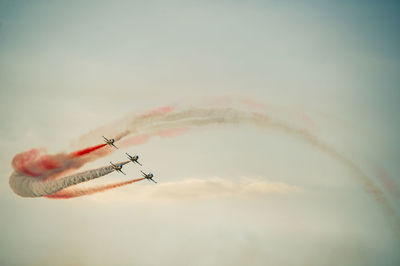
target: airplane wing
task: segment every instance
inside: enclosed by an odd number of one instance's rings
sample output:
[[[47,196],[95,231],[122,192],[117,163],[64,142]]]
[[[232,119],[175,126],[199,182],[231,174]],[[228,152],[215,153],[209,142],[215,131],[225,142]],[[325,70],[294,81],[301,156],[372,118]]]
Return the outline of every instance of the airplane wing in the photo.
[[[109,140],[103,136],[102,137],[107,141]]]
[[[117,149],[119,148],[117,147],[112,143],[111,145]]]
[[[155,183],[158,183],[152,179],[149,179]]]
[[[143,165],[137,161],[136,162],[141,166]]]
[[[143,171],[141,171],[143,175],[147,176],[145,175],[147,174],[143,172]]]
[[[116,165],[114,165],[111,161],[110,164],[114,167],[116,167]]]
[[[126,155],[130,158],[132,158],[127,152]]]
[[[127,175],[121,170],[117,170],[120,172],[125,175]]]

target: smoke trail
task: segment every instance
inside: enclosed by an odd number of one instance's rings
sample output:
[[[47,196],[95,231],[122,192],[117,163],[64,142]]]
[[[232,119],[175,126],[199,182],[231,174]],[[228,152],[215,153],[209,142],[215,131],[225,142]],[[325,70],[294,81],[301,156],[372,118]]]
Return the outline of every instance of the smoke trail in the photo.
[[[305,130],[293,127],[288,124],[270,117],[265,114],[258,112],[251,112],[241,111],[230,108],[219,109],[213,108],[204,109],[200,108],[191,108],[185,110],[170,112],[154,116],[143,116],[135,117],[131,120],[126,129],[120,136],[122,140],[126,136],[131,135],[141,139],[140,143],[146,143],[151,137],[160,136],[160,132],[167,130],[178,130],[183,128],[187,130],[199,127],[222,124],[250,124],[255,125],[261,128],[278,130],[286,134],[291,135],[308,143],[327,154],[334,159],[343,165],[349,170],[356,182],[360,184],[367,193],[384,209],[385,213],[394,220],[397,227],[400,227],[400,222],[395,211],[389,203],[382,190],[366,175],[362,171],[356,164],[335,149]],[[126,144],[139,144],[134,142]]]
[[[91,180],[108,174],[114,171],[113,166],[107,166],[83,172],[68,176],[60,177],[56,179],[44,180],[40,178],[34,178],[17,172],[13,172],[10,177],[9,182],[10,186],[15,193],[23,197],[39,197],[49,195],[57,192],[67,187]],[[126,162],[117,163],[124,165],[131,161],[124,161]]]
[[[355,164],[315,137],[306,131],[294,128],[278,120],[274,120],[262,113],[240,111],[229,108],[221,109],[212,108],[206,109],[194,108],[178,111],[173,111],[173,109],[164,107],[159,111],[135,117],[129,122],[128,126],[123,132],[119,134],[120,143],[123,147],[132,145],[143,144],[153,137],[158,136],[165,137],[177,135],[175,134],[166,134],[166,132],[177,132],[182,133],[192,128],[207,126],[214,124],[252,124],[262,128],[277,129],[308,142],[317,148],[329,154],[352,169],[357,168]],[[27,167],[23,164],[22,170],[29,170],[28,174],[36,176],[39,174],[46,175],[56,165],[62,163],[65,167],[57,167],[54,171],[59,171],[64,168],[78,168],[87,162],[106,155],[110,152],[97,152],[83,158],[78,157],[78,161],[73,157],[68,156],[70,160],[65,160],[65,155],[61,154],[50,156],[41,156],[37,159],[39,153],[35,150],[31,150],[27,156],[23,153],[22,158],[27,157],[34,162]],[[373,195],[376,200],[381,201],[385,198],[382,191],[365,175],[361,174],[359,180],[370,194]],[[38,164],[42,169],[36,173],[33,171]],[[19,154],[13,161],[13,165],[17,164],[18,160]],[[131,139],[124,139],[127,135],[132,135]],[[97,136],[101,135],[94,131]],[[80,154],[80,152],[76,152],[75,154]]]
[[[64,189],[50,195],[46,195],[45,197],[53,199],[66,199],[84,196],[93,194],[106,191],[112,189],[127,185],[144,180],[146,178],[137,178],[139,179],[135,179],[118,183],[105,185],[100,186],[87,189],[76,189],[72,190]]]
[[[243,124],[254,125],[260,128],[277,130],[301,140],[324,152],[347,168],[355,179],[363,188],[384,210],[386,214],[395,220],[396,227],[400,228],[400,221],[381,189],[353,162],[335,149],[305,130],[297,128],[263,113],[238,110],[231,108],[190,108],[181,110],[171,107],[163,107],[146,114],[135,116],[124,123],[124,128],[114,124],[109,131],[118,140],[121,147],[142,144],[157,136],[162,137],[172,137],[192,129],[211,125],[234,124]],[[17,180],[19,185],[25,184],[24,189],[19,190],[18,186],[13,186],[14,191],[19,195],[28,196],[40,196],[52,194],[76,182],[77,176],[75,175],[62,178],[66,186],[58,184],[58,179],[48,181],[52,189],[45,190],[37,184],[43,184],[43,177],[54,169],[63,169],[58,164],[65,164],[63,154],[52,157],[40,157],[41,159],[35,160],[40,167],[35,167],[25,164],[14,158],[13,163],[14,168],[20,169],[23,175],[14,172],[10,178],[10,186]],[[65,170],[72,167],[79,168],[85,163],[107,155],[115,150],[102,149],[78,158],[77,162],[70,155]],[[102,135],[104,127],[93,131],[81,138],[81,140],[97,138]],[[34,150],[22,157],[22,161],[35,159],[39,151]],[[85,174],[91,176],[85,181],[107,174],[99,173],[93,174],[89,171],[78,175],[80,179]],[[41,177],[35,182],[35,178],[27,177],[26,175]],[[113,171],[108,167],[108,171]]]
[[[86,148],[72,153],[69,155],[72,157],[79,157],[86,154],[90,153],[99,149],[107,145],[108,144],[102,144],[95,146]]]
[[[277,129],[306,141],[321,150],[329,154],[352,169],[357,168],[355,164],[315,137],[306,131],[294,128],[280,121],[271,119],[270,117],[262,113],[241,111],[229,108],[222,109],[210,108],[206,109],[194,108],[179,111],[175,111],[171,108],[164,107],[158,111],[135,117],[130,121],[127,127],[123,132],[119,134],[120,143],[123,147],[145,143],[155,136],[168,137],[176,134],[166,134],[166,132],[178,132],[182,133],[196,127],[208,126],[214,124],[252,124],[262,128]],[[39,156],[38,160],[38,150],[32,150],[27,154],[21,154],[23,158],[27,157],[34,162],[28,167],[22,167],[23,172],[35,176],[48,174],[49,170],[56,164],[62,163],[66,166],[54,168],[57,173],[64,168],[79,168],[85,163],[107,155],[114,150],[96,152],[82,159],[68,158],[70,160],[65,160],[65,155],[61,154],[50,156]],[[362,173],[358,179],[366,189],[377,201],[381,201],[385,198],[382,191],[365,175]],[[13,165],[17,165],[19,154],[13,159]],[[38,164],[42,169],[36,172],[33,171]],[[92,131],[91,133],[98,137],[100,132]],[[129,139],[123,139],[129,135],[133,136]]]
[[[376,166],[377,175],[380,181],[386,190],[396,198],[399,199],[400,197],[400,189],[396,181],[392,178],[389,175],[384,169],[377,167]]]
[[[19,153],[13,158],[12,163],[14,170],[23,174],[28,175],[34,177],[40,177],[42,178],[55,175],[70,169],[76,169],[81,167],[82,165],[91,160],[91,159],[88,155],[93,152],[105,146],[107,144],[101,144],[96,146],[95,146],[76,151],[69,154],[61,153],[54,155],[49,155],[44,148],[36,149],[32,149],[26,152]]]

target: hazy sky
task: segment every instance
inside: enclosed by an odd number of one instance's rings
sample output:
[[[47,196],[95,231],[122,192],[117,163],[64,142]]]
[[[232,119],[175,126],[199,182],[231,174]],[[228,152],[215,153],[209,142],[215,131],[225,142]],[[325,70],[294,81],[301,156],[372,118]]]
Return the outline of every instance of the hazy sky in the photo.
[[[119,151],[109,157],[98,160],[92,165],[106,165],[109,160],[120,160],[126,151],[140,155],[146,171],[152,171],[160,182],[158,186],[143,182],[96,195],[69,200],[27,199],[14,195],[7,181],[12,171],[11,161],[15,154],[36,147],[45,147],[51,152],[69,151],[79,137],[93,129],[130,115],[163,105],[178,104],[201,107],[226,99],[252,99],[264,103],[266,113],[310,131],[357,164],[382,189],[382,170],[393,180],[395,189],[400,183],[399,101],[400,97],[400,5],[393,1],[284,1],[171,1],[0,1],[0,173],[2,177],[0,184],[0,265],[360,265],[400,265],[400,240],[381,208],[357,183],[348,169],[320,150],[292,136],[248,126],[214,126],[196,129],[176,138],[155,138],[146,144]],[[126,169],[128,177],[111,174],[93,183],[121,181],[138,175],[139,169],[130,165]],[[385,190],[391,205],[400,213],[399,198]]]

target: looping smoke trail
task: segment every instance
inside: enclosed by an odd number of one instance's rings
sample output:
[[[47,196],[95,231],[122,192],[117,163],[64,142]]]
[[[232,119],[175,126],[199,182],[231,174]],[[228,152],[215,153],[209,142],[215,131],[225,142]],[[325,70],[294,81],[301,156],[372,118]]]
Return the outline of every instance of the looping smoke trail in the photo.
[[[297,138],[324,152],[344,166],[348,168],[354,178],[375,201],[382,207],[386,214],[393,219],[396,227],[400,229],[400,220],[381,189],[352,161],[304,129],[297,128],[259,112],[253,112],[238,110],[231,108],[190,108],[181,110],[170,107],[163,107],[143,115],[135,116],[129,120],[123,129],[114,124],[109,130],[118,142],[121,148],[145,143],[153,137],[172,137],[185,132],[190,129],[213,125],[234,124],[248,124],[267,129],[274,129]],[[10,178],[10,184],[16,194],[27,197],[33,197],[49,195],[74,184],[86,181],[106,174],[112,171],[111,167],[106,167],[56,179],[44,178],[52,174],[61,172],[72,168],[76,169],[88,162],[107,155],[115,150],[100,149],[95,152],[90,152],[81,157],[76,153],[78,158],[71,158],[67,154],[68,160],[64,161],[66,155],[60,154],[49,158],[37,159],[38,150],[22,157],[22,161],[36,159],[37,163],[32,165],[21,163],[15,157],[13,162],[19,171],[14,172]],[[88,135],[82,137],[80,142],[85,142],[102,135],[103,128],[91,131]]]
[[[106,166],[95,169],[82,172],[72,175],[68,176],[60,177],[56,179],[47,180],[43,180],[39,178],[32,178],[26,175],[21,174],[17,172],[13,172],[10,177],[9,183],[14,192],[19,195],[23,197],[39,197],[49,195],[57,192],[67,187],[91,180],[108,174],[115,170],[110,166]],[[117,164],[126,164],[131,161],[127,161]]]
[[[88,155],[105,146],[107,144],[101,144],[96,146],[86,148],[69,154],[61,153],[55,155],[51,155],[47,154],[45,148],[37,149],[32,149],[29,151],[18,154],[13,158],[12,163],[14,170],[22,174],[25,174],[34,177],[40,177],[42,178],[56,175],[66,170],[71,169],[76,169],[81,167],[82,165],[91,160],[91,159]]]
[[[118,183],[105,185],[100,186],[87,189],[76,189],[72,190],[64,189],[50,195],[46,195],[45,197],[53,199],[66,199],[84,196],[93,194],[106,191],[112,189],[127,185],[144,180],[146,178],[137,178],[139,179],[135,179]]]

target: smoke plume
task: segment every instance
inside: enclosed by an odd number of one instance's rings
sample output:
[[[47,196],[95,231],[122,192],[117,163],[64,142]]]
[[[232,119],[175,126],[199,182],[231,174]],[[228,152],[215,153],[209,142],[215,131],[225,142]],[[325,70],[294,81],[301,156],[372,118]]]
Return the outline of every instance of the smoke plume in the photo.
[[[264,129],[275,130],[294,137],[325,153],[348,169],[355,181],[384,209],[385,213],[395,220],[396,225],[399,229],[400,222],[395,211],[389,203],[384,193],[367,175],[363,173],[359,166],[340,152],[306,130],[298,128],[259,111],[255,112],[230,108],[185,108],[181,109],[169,106],[165,106],[141,115],[137,115],[114,124],[96,129],[81,137],[78,142],[83,145],[103,135],[114,137],[118,146],[122,148],[145,143],[154,137],[174,137],[197,128],[213,125],[252,125]],[[103,176],[114,170],[109,166],[68,176],[59,176],[73,169],[78,169],[86,163],[105,156],[116,150],[103,148],[99,145],[69,154],[46,155],[43,150],[35,149],[28,152],[16,155],[12,163],[15,171],[10,178],[10,185],[16,194],[26,197],[34,197],[51,195],[69,186]]]
[[[103,176],[108,174],[114,171],[113,166],[106,166],[95,169],[90,170],[67,176],[46,180],[42,178],[32,178],[32,177],[15,171],[11,174],[9,182],[11,187],[15,193],[23,197],[39,197],[48,195],[53,194],[65,188]],[[123,165],[129,163],[129,161],[124,161],[126,162],[118,163]]]
[[[144,180],[146,178],[137,178],[139,179],[135,179],[118,183],[99,186],[87,189],[72,189],[68,190],[68,188],[66,189],[61,190],[53,194],[47,195],[44,197],[55,199],[66,199],[84,196],[106,191],[109,190],[127,185]]]

